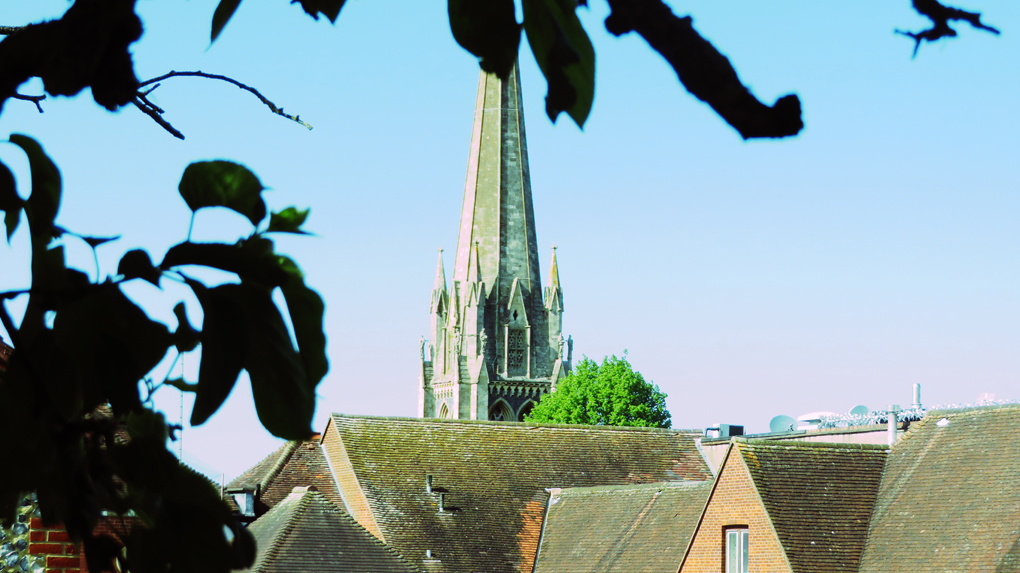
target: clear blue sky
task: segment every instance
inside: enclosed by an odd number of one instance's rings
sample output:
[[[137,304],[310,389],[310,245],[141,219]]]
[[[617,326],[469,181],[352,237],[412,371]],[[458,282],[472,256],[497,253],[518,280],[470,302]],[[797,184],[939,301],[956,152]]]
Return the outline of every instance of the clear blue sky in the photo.
[[[544,114],[545,85],[526,46],[521,59],[535,212],[545,274],[550,244],[557,243],[565,298],[564,332],[574,335],[576,355],[628,354],[633,365],[666,392],[675,427],[702,427],[721,421],[763,432],[774,415],[910,402],[911,384],[921,382],[926,405],[973,401],[979,392],[1020,398],[1020,208],[1017,134],[1020,126],[1020,3],[960,0],[1005,33],[998,37],[960,25],[960,38],[923,47],[912,61],[912,43],[892,30],[924,26],[907,1],[673,1],[675,12],[694,15],[696,28],[733,60],[744,82],[768,103],[791,91],[801,95],[807,128],[790,140],[744,142],[707,107],[687,94],[664,61],[636,36],[613,38],[602,27],[604,1],[593,0],[580,13],[597,50],[597,88],[593,112],[583,133],[564,115],[554,127]],[[111,114],[96,106],[89,95],[47,101],[42,116],[27,102],[9,101],[0,117],[0,132],[35,135],[63,169],[66,199],[58,223],[83,234],[123,236],[100,250],[102,273],[112,273],[122,252],[142,245],[158,256],[186,235],[189,213],[175,188],[190,161],[226,157],[249,165],[269,188],[270,207],[311,206],[310,237],[280,240],[281,250],[294,254],[326,301],[331,372],[319,388],[318,428],[330,412],[406,416],[415,414],[419,335],[426,334],[436,249],[455,247],[477,78],[477,64],[450,37],[444,1],[350,0],[335,25],[313,21],[286,1],[244,3],[217,43],[209,49],[208,31],[215,0],[139,0],[147,31],[133,49],[140,78],[149,78],[173,69],[223,73],[260,88],[270,99],[314,125],[313,132],[271,114],[254,98],[229,85],[194,79],[171,79],[152,95],[188,140],[176,141],[133,107]],[[240,383],[222,412],[203,427],[186,430],[185,459],[206,471],[236,475],[276,446],[256,421],[246,386]],[[65,0],[24,0],[5,4],[4,26],[55,17],[68,6]],[[26,285],[27,236],[20,230],[11,248],[0,248],[3,290]],[[206,212],[197,218],[195,238],[234,240],[248,225],[232,213]],[[177,289],[160,293],[142,284],[129,293],[169,323]],[[168,388],[157,399],[172,420],[179,418],[180,398]],[[27,182],[22,155],[3,144],[0,155]],[[75,247],[78,266],[92,272],[91,255]],[[190,358],[184,369],[193,378],[198,358]]]

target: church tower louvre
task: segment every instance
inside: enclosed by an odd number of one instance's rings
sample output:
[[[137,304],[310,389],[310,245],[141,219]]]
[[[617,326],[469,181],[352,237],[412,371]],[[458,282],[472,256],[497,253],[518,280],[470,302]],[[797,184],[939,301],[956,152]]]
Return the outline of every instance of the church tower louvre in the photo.
[[[548,286],[542,290],[518,67],[516,63],[507,79],[483,72],[480,76],[452,284],[447,287],[441,250],[431,300],[431,340],[422,342],[418,405],[419,417],[519,421],[570,369],[570,356],[563,357],[562,319],[563,301],[554,246]]]

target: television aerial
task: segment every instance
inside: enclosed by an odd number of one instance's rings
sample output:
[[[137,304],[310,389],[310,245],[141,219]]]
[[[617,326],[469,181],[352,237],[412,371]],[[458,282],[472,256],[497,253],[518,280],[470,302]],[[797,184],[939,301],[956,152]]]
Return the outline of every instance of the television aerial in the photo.
[[[795,431],[797,423],[792,417],[784,415],[777,415],[770,421],[770,432],[775,433],[781,433]]]
[[[864,416],[870,413],[870,409],[863,405],[859,405],[852,408],[849,412],[850,415]]]

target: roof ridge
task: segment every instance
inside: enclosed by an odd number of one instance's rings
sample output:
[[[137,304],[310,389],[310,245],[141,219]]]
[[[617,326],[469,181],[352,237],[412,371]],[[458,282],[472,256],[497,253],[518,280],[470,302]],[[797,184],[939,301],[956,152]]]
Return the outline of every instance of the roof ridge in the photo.
[[[787,441],[760,439],[751,439],[735,437],[734,439],[735,443],[742,444],[752,447],[757,447],[791,449],[820,449],[837,450],[860,451],[888,451],[890,446],[883,444],[868,444],[833,442],[812,442],[791,440]]]
[[[264,485],[273,481],[279,474],[301,444],[303,442],[295,441],[288,441],[285,445],[286,450],[274,464],[259,483],[260,486],[264,486],[260,489],[265,489]]]
[[[687,489],[698,486],[703,486],[707,484],[711,484],[714,480],[709,479],[707,480],[689,480],[656,482],[637,484],[608,485],[579,487],[559,488],[559,495],[577,495],[587,493],[609,493],[629,491],[634,491],[676,489]]]
[[[271,544],[264,554],[257,567],[253,569],[253,573],[260,573],[263,569],[263,565],[270,561],[270,559],[275,557],[281,546],[284,539],[290,535],[296,525],[296,522],[303,510],[308,505],[307,498],[307,491],[300,494],[297,500],[296,506],[291,510],[284,524],[280,529],[278,534],[273,536]]]
[[[334,412],[331,416],[335,418],[360,419],[394,421],[402,421],[433,424],[454,424],[492,426],[512,428],[540,428],[621,431],[659,433],[673,435],[694,435],[690,430],[680,429],[633,426],[595,425],[549,423],[515,422],[435,418],[427,418],[392,416],[380,416],[347,414]]]

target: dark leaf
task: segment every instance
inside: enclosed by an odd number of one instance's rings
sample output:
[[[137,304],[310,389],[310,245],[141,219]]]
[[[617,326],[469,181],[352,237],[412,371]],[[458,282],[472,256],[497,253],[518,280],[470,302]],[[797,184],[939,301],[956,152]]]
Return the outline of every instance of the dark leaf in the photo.
[[[241,0],[221,0],[214,13],[212,21],[211,42],[215,41],[240,4]]]
[[[30,137],[18,134],[10,135],[10,141],[22,148],[28,157],[32,178],[32,188],[31,195],[25,203],[25,208],[33,239],[33,249],[43,249],[54,235],[53,226],[61,201],[61,175],[55,164],[45,153],[40,144]]]
[[[94,537],[86,537],[84,540],[84,551],[89,571],[98,573],[103,572],[115,572],[119,570],[116,568],[117,556],[122,552],[122,546],[116,539],[108,535],[99,535]]]
[[[481,68],[487,72],[495,73],[502,78],[507,78],[517,58],[520,40],[520,25],[516,22],[514,0],[448,0],[448,13],[453,36],[462,47],[479,58]]]
[[[92,287],[84,294],[58,311],[53,328],[57,344],[68,356],[81,374],[83,385],[91,394],[85,394],[85,409],[93,408],[101,402],[110,402],[115,414],[135,411],[141,407],[137,383],[163,359],[171,343],[171,336],[166,326],[152,320],[112,282]]]
[[[17,192],[15,178],[7,166],[0,161],[0,210],[5,212],[6,235],[9,242],[20,221],[20,215],[22,208],[22,200]]]
[[[309,209],[299,210],[294,207],[289,207],[279,212],[272,212],[270,215],[270,221],[267,232],[281,232],[303,234],[308,234],[300,229],[304,223],[309,213]]]
[[[178,320],[178,327],[173,336],[174,343],[177,349],[181,353],[188,352],[194,349],[200,341],[201,334],[192,327],[187,318],[185,305],[179,302],[174,308],[174,313]]]
[[[595,76],[595,54],[591,43],[576,14],[577,4],[575,0],[523,0],[524,26],[532,51],[548,83],[548,93],[546,99],[546,111],[551,120],[555,121],[560,112],[566,111],[579,127],[583,127],[591,108],[594,96]]]
[[[188,278],[186,283],[192,288],[203,308],[204,316],[202,330],[202,353],[194,407],[191,418],[191,425],[201,425],[219,408],[228,396],[237,380],[243,365],[249,337],[248,321],[243,306],[236,300],[242,285],[230,284],[209,288]]]
[[[140,278],[149,282],[155,286],[159,287],[159,280],[161,276],[161,271],[153,265],[151,259],[146,251],[139,249],[134,249],[126,253],[122,258],[118,266],[118,274],[122,275],[128,280]]]
[[[266,217],[266,207],[261,195],[264,188],[256,175],[242,165],[227,161],[217,160],[193,163],[186,168],[179,185],[179,191],[192,211],[207,207],[225,207],[244,215],[256,226]]]
[[[278,286],[287,281],[287,273],[280,267],[280,263],[271,252],[271,242],[267,241],[270,245],[269,253],[251,247],[255,243],[245,242],[234,245],[218,243],[195,243],[187,242],[176,245],[169,250],[159,267],[166,270],[174,267],[188,265],[201,265],[234,273],[244,280],[252,280],[270,286]]]
[[[108,242],[118,240],[121,236],[109,237],[93,237],[84,236],[79,237],[93,248],[97,247]]]
[[[314,385],[309,383],[300,357],[293,347],[290,336],[278,308],[273,303],[269,289],[243,284],[234,286],[232,293],[243,307],[247,319],[248,345],[244,366],[249,374],[257,412],[264,427],[275,436],[288,440],[305,440],[311,435],[311,425],[315,404]]]
[[[331,22],[335,22],[346,0],[291,0],[291,4],[300,3],[305,12],[317,20],[320,13],[326,16]]]
[[[135,2],[130,0],[108,1],[78,1],[73,3],[61,19],[28,26],[0,42],[0,104],[16,93],[16,88],[32,77],[40,77],[49,95],[73,96],[89,86],[96,102],[111,111],[134,100],[138,84],[128,46],[141,36],[143,26],[134,11]]]
[[[253,536],[247,528],[239,526],[236,523],[231,526],[231,530],[234,536],[231,546],[231,554],[232,558],[231,569],[249,569],[253,563],[256,555],[256,544]]]
[[[324,312],[324,304],[318,293],[306,286],[302,272],[290,258],[280,256],[282,267],[289,273],[289,279],[281,288],[284,296],[306,374],[309,387],[313,390],[327,372],[329,367],[326,351],[326,339],[323,326]]]

